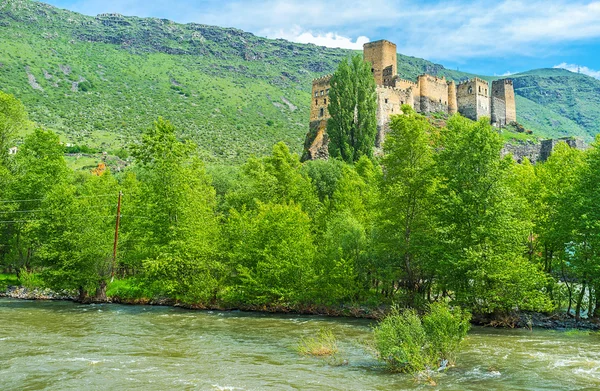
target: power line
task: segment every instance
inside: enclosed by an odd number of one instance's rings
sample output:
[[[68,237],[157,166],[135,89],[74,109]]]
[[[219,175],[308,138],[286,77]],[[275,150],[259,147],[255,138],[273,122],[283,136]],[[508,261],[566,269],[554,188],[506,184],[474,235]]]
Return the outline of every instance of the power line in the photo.
[[[44,198],[37,198],[39,199],[34,199],[14,200],[0,200],[0,203],[8,203],[25,202],[42,201],[46,199]],[[97,198],[112,197],[116,196],[113,194],[102,194],[104,195],[84,196],[80,196],[72,197],[70,198],[76,199]]]

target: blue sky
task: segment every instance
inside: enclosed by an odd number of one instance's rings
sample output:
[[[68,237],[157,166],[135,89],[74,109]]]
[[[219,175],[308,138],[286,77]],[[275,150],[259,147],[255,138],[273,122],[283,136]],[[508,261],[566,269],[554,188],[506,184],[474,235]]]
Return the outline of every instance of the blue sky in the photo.
[[[127,15],[160,17],[183,23],[192,22],[238,28],[261,36],[336,47],[361,48],[363,43],[370,40],[387,39],[396,43],[400,53],[423,58],[442,64],[448,68],[488,75],[503,75],[538,68],[560,67],[587,74],[600,79],[600,1],[559,0],[555,1],[537,0],[436,1],[384,0],[200,0],[44,0],[53,5],[89,15],[107,12],[115,12]]]

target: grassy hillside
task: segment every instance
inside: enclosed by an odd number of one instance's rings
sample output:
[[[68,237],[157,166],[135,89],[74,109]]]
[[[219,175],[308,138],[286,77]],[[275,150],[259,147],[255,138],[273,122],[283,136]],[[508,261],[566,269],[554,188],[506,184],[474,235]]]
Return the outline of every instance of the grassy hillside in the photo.
[[[27,105],[32,120],[58,131],[65,140],[100,147],[105,150],[115,149],[133,138],[160,115],[172,120],[186,137],[197,141],[207,162],[240,162],[251,154],[261,155],[268,152],[275,142],[282,140],[299,152],[307,129],[311,82],[313,78],[332,72],[349,51],[261,38],[239,30],[195,24],[182,25],[163,19],[112,16],[90,17],[28,0],[0,0],[0,89],[16,96]],[[600,115],[599,101],[600,81],[564,71],[552,72],[544,70],[515,75],[519,120],[543,137],[570,134],[589,137],[597,132]],[[399,74],[408,79],[424,72],[444,76],[459,81],[472,76],[415,57],[399,56]]]

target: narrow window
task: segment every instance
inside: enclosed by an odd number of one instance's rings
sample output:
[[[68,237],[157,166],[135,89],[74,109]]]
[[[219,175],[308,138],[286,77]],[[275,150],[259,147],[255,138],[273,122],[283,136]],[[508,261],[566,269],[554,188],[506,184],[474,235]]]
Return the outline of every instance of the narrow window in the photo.
[[[374,68],[373,69],[372,67],[371,72],[374,73]]]
[[[315,99],[315,105],[318,105],[318,99]]]
[[[324,92],[322,89],[321,91],[321,96],[325,95],[324,94]]]
[[[319,117],[323,117],[324,115],[324,108],[321,108],[320,110]]]
[[[325,97],[324,102],[324,104],[327,105],[327,100]]]
[[[479,86],[478,91],[479,89],[479,93],[481,93],[481,86]]]
[[[314,95],[316,97],[318,97],[318,92],[316,91]]]
[[[327,95],[329,95],[329,91],[331,90],[327,89],[326,92]]]
[[[388,103],[388,99],[386,97],[385,101],[386,105]]]

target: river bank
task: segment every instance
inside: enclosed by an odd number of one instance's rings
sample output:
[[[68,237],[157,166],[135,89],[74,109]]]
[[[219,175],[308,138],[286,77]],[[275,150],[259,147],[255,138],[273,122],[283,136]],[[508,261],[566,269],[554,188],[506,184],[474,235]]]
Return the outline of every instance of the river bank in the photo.
[[[332,317],[360,318],[378,320],[383,318],[389,310],[389,306],[384,305],[374,308],[351,305],[342,305],[337,307],[313,305],[296,305],[292,306],[280,304],[268,305],[248,305],[196,304],[182,303],[170,298],[140,299],[125,299],[118,297],[108,297],[104,303],[131,305],[170,306],[193,310],[239,311],[280,314],[314,315]],[[508,315],[474,315],[471,323],[478,326],[498,328],[514,328],[531,329],[536,328],[561,331],[573,329],[596,331],[600,331],[600,319],[582,319],[578,321],[573,317],[564,313],[546,314],[530,312],[515,312]],[[56,292],[46,288],[40,289],[30,289],[20,286],[9,286],[6,290],[0,293],[0,297],[24,300],[61,300],[77,302],[81,302],[75,292],[64,291]],[[99,303],[92,300],[84,300],[84,304]]]

